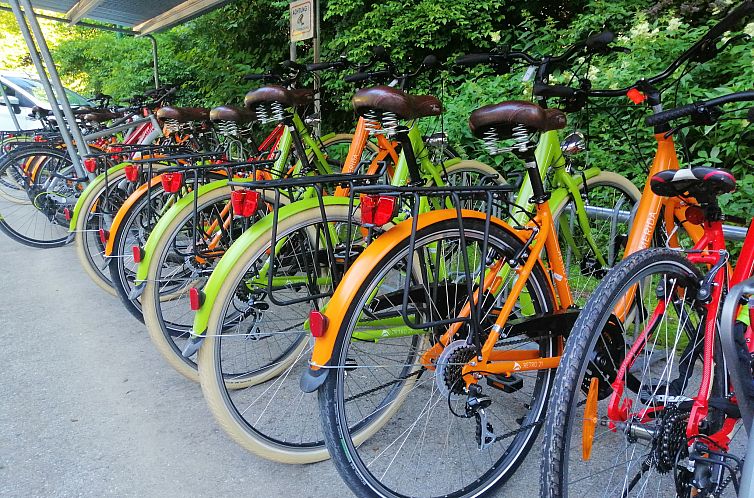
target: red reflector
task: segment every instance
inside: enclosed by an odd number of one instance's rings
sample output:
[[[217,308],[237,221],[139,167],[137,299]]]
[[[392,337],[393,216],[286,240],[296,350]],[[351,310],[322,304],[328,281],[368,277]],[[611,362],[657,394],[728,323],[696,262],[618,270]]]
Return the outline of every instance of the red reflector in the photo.
[[[122,152],[123,150],[123,148],[118,146],[114,146],[110,148],[110,152]]]
[[[126,179],[131,182],[136,182],[139,177],[139,167],[135,165],[130,164],[124,167]]]
[[[627,93],[627,97],[635,104],[640,104],[645,101],[647,97],[640,91],[636,88],[631,88]]]
[[[310,329],[312,336],[318,338],[323,336],[328,326],[329,321],[327,317],[319,311],[315,310],[311,310],[309,317],[309,323]]]
[[[143,251],[140,247],[135,245],[136,246],[132,246],[133,258],[135,263],[141,263],[141,262],[143,258]]]
[[[259,203],[259,198],[260,196],[258,192],[250,190],[236,190],[231,193],[231,202],[235,215],[245,217],[250,217],[257,210]]]
[[[366,195],[362,194],[360,197],[361,215],[362,224],[366,226],[382,226],[389,222],[394,216],[397,201],[397,197],[374,195]]]
[[[161,180],[164,190],[168,193],[174,193],[178,192],[183,184],[183,174],[179,172],[174,172],[172,173],[165,173],[161,176]]]
[[[45,142],[44,136],[36,135],[33,137],[33,141],[38,143]]]
[[[702,225],[705,220],[705,214],[704,209],[698,206],[688,206],[685,212],[686,220],[690,223],[696,225]]]
[[[99,236],[100,240],[103,245],[106,245],[109,238],[109,231],[103,229],[99,229]]]
[[[66,221],[70,221],[71,219],[71,213],[69,209],[68,208],[64,208],[64,214]]]
[[[196,288],[190,288],[189,293],[190,307],[192,311],[198,311],[201,307],[204,301],[205,296],[203,292]]]
[[[97,160],[94,158],[87,158],[85,159],[84,160],[84,166],[87,171],[91,173],[95,172],[97,168]]]

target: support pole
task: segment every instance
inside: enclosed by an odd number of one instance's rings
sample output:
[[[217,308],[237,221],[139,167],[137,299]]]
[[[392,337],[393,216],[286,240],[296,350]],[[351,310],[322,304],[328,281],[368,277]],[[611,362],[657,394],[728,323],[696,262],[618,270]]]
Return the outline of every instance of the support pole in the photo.
[[[152,45],[153,65],[153,69],[155,89],[160,88],[159,73],[158,47],[156,38],[152,35],[145,35],[145,37],[149,39]]]
[[[314,112],[318,119],[315,129],[318,136],[321,136],[321,122],[322,118],[321,111],[321,101],[322,97],[321,88],[321,80],[319,72],[314,72],[314,89],[315,93]],[[320,20],[321,16],[320,9],[320,0],[315,0],[315,35],[313,41],[313,59],[314,63],[320,62]]]
[[[20,126],[14,110],[6,93],[4,85],[0,82],[0,93],[1,93],[6,106],[10,114],[12,120],[17,131],[22,131]]]
[[[89,153],[89,149],[74,115],[50,52],[42,31],[29,0],[20,0],[23,7],[30,26],[36,40],[40,53],[49,73],[49,79],[58,97],[57,102],[61,107],[66,118],[68,126],[76,143],[76,148],[78,151],[78,156],[77,161]]]
[[[72,161],[77,174],[84,176],[84,171],[81,165],[80,159],[76,152],[73,141],[73,138],[66,125],[63,114],[60,109],[55,103],[56,101],[55,96],[46,75],[45,68],[40,59],[24,15],[19,4],[19,0],[8,0],[18,23],[20,31],[26,43],[29,50],[30,56],[38,72],[41,83],[50,102],[51,111],[59,124],[59,129]]]

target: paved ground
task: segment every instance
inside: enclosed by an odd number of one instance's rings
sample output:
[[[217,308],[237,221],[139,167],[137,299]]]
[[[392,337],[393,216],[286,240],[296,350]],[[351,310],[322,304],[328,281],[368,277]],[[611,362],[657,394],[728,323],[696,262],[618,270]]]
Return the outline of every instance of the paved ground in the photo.
[[[117,299],[106,294],[91,282],[80,267],[72,246],[44,251],[23,247],[0,234],[0,405],[0,496],[162,496],[342,497],[351,495],[329,462],[308,466],[286,466],[259,459],[234,444],[215,424],[198,387],[172,370],[152,347],[143,325],[130,316]],[[532,457],[500,496],[535,496],[538,462]]]

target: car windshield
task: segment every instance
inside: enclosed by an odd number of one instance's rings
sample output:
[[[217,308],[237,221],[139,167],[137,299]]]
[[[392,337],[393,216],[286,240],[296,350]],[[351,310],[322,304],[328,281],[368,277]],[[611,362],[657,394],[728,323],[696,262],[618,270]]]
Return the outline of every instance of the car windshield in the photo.
[[[42,85],[39,81],[18,77],[7,77],[8,80],[30,94],[40,102],[49,104],[46,94]],[[66,88],[65,91],[71,106],[88,106],[92,104],[89,101],[80,95]]]

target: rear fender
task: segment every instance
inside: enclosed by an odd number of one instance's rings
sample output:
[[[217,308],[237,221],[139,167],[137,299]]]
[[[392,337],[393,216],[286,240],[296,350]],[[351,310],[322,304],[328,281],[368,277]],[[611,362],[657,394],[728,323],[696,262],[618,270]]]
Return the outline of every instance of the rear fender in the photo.
[[[203,303],[195,315],[192,334],[196,336],[202,336],[208,328],[209,317],[214,303],[222,285],[229,276],[230,272],[242,257],[247,255],[250,248],[260,238],[269,238],[273,223],[274,214],[270,214],[255,223],[235,241],[222,257],[213,271],[202,291],[204,295]],[[319,209],[320,205],[319,200],[315,197],[295,202],[283,207],[278,210],[278,217],[282,219],[310,209]],[[325,206],[334,205],[348,205],[350,201],[349,197],[339,197],[327,196],[322,198]],[[195,341],[199,337],[194,337]]]
[[[346,311],[357,292],[374,268],[374,263],[385,257],[399,244],[410,236],[412,228],[412,219],[408,219],[397,225],[371,243],[349,268],[323,312],[326,317],[327,327],[322,337],[315,338],[310,369],[305,372],[301,380],[301,388],[310,393],[324,382],[329,368],[324,368],[329,364],[338,335],[346,316]],[[446,209],[424,213],[419,216],[417,222],[417,230],[444,221],[457,218],[456,209]],[[504,221],[492,216],[491,222],[526,243],[530,231],[518,231]],[[463,210],[463,217],[485,220],[485,214],[475,211]],[[544,267],[540,260],[539,265]]]
[[[143,249],[142,261],[138,264],[135,284],[137,287],[144,284],[147,278],[152,257],[155,247],[159,242],[160,238],[166,235],[166,231],[173,220],[186,206],[193,204],[195,195],[192,193],[181,198],[163,215],[150,233],[148,240]],[[220,180],[200,186],[197,194],[199,198],[208,193],[227,186],[228,180]]]
[[[69,226],[69,232],[75,232],[81,210],[85,202],[87,202],[89,196],[101,186],[110,176],[123,170],[129,163],[121,163],[107,170],[107,173],[102,173],[89,183],[76,202],[71,220]]]
[[[147,194],[150,189],[161,184],[161,174],[151,179],[149,182],[142,185],[128,197],[116,214],[110,229],[110,237],[108,238],[105,250],[105,256],[108,257],[112,256],[114,245],[115,236],[131,209]]]

